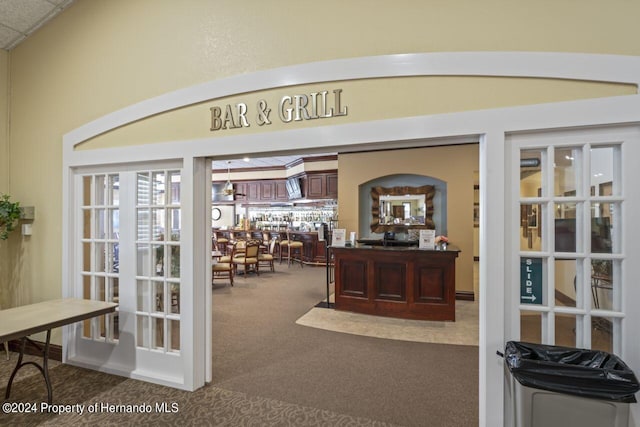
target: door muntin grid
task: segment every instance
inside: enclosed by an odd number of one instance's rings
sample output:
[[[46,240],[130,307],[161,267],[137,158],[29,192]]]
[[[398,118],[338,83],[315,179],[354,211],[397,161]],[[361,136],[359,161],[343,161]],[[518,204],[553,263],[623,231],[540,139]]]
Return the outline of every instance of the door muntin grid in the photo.
[[[136,177],[136,341],[138,349],[144,349],[178,355],[180,351],[180,243],[181,219],[180,196],[180,172],[175,170],[137,172]]]
[[[520,148],[519,228],[521,269],[520,292],[520,339],[548,344],[573,346],[619,352],[621,348],[622,298],[622,269],[624,260],[621,251],[621,185],[621,144],[580,144],[567,146],[560,145],[536,148]],[[526,282],[526,261],[541,266],[534,281]],[[541,294],[534,300],[522,298],[525,291],[536,293],[537,285]]]
[[[119,194],[120,178],[119,174],[88,174],[81,177],[81,189],[82,193],[80,246],[82,298],[96,300],[112,302],[119,302],[119,287],[120,281],[119,262],[120,229],[119,225],[120,215],[120,201]],[[120,331],[119,324],[119,309],[114,313],[100,316],[83,322],[82,338],[117,343]]]

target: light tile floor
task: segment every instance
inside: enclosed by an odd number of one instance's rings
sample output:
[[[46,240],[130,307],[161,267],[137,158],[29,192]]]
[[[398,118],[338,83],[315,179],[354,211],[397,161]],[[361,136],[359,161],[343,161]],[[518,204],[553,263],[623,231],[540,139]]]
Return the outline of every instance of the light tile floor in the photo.
[[[312,309],[299,319],[295,323],[305,326],[345,333],[389,339],[420,342],[465,345],[478,345],[479,328],[478,299],[477,285],[478,281],[478,262],[474,266],[474,288],[476,295],[476,301],[456,301],[456,322],[450,322],[409,320],[367,315],[316,307]]]

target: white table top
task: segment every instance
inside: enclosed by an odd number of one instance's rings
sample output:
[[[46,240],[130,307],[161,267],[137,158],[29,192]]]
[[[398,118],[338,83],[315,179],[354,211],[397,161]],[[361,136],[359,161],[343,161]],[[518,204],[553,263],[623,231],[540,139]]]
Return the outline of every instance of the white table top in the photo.
[[[0,343],[19,338],[100,315],[116,311],[117,303],[71,298],[67,298],[31,304],[8,309],[0,310]]]

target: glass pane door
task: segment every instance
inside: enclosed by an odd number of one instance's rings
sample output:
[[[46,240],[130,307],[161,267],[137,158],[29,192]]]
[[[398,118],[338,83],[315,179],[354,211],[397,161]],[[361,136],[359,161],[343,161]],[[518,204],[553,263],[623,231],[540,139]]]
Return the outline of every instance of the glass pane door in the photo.
[[[82,176],[82,192],[81,221],[82,235],[81,240],[82,264],[81,269],[82,291],[82,298],[88,299],[112,302],[119,302],[119,250],[120,240],[119,220],[120,216],[119,201],[119,190],[120,178],[118,174],[97,174]],[[117,342],[119,337],[119,311],[114,313],[97,317],[83,322],[83,337],[90,340]]]
[[[92,319],[74,327],[70,338],[67,362],[86,367],[92,367],[125,376],[181,388],[190,388],[184,373],[194,362],[185,358],[186,350],[193,347],[193,334],[184,331],[183,312],[192,312],[192,302],[182,298],[184,269],[181,251],[184,240],[182,224],[181,170],[172,161],[160,169],[142,169],[103,173],[85,173],[76,175],[74,189],[76,207],[73,272],[75,295],[84,298],[116,302],[120,305],[116,313]]]
[[[138,172],[136,183],[136,215],[137,219],[136,240],[136,288],[137,293],[136,318],[136,344],[139,349],[179,353],[180,349],[180,233],[181,229],[180,204],[180,171],[165,171]]]
[[[520,281],[516,285],[519,290],[519,322],[520,340],[528,342],[596,349],[618,354],[621,350],[621,327],[624,316],[621,299],[622,289],[621,269],[624,260],[621,243],[621,231],[624,226],[620,213],[623,196],[620,183],[622,174],[621,143],[588,143],[565,145],[560,143],[539,147],[523,146],[519,147],[519,192],[518,207]]]

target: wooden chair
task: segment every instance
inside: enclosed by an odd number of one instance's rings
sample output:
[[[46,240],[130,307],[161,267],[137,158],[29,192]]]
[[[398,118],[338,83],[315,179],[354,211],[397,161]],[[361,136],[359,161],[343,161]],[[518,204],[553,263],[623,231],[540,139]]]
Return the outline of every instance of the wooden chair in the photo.
[[[264,253],[268,253],[269,251],[269,245],[271,240],[270,237],[270,233],[266,232],[262,232],[261,243],[260,247],[261,251],[259,252]]]
[[[233,265],[231,261],[233,254],[233,248],[229,255],[219,255],[223,252],[218,250],[218,254],[212,256],[212,285],[216,278],[229,279],[231,286],[233,286]]]
[[[214,230],[213,235],[214,244],[213,246],[217,248],[217,249],[225,254],[226,254],[227,250],[227,245],[229,241],[229,239],[228,239],[223,236],[218,236],[218,232]]]
[[[226,255],[219,257],[218,262],[221,263],[226,263],[233,264],[233,258],[237,256],[241,256],[245,249],[246,241],[242,240],[238,240],[231,245],[229,250],[228,250]]]
[[[251,267],[259,276],[259,269],[258,258],[260,247],[260,242],[256,240],[248,240],[244,249],[244,252],[234,255],[232,259],[233,266],[236,274],[237,272],[238,265],[244,265],[244,271],[245,277]]]
[[[223,279],[227,278],[230,282],[230,286],[234,286],[234,269],[232,263],[226,262],[218,262],[212,265],[212,284],[214,283],[216,278]]]
[[[274,252],[277,241],[274,237],[270,242],[268,246],[268,253],[260,253],[258,257],[258,262],[259,266],[265,266],[269,267],[271,272],[275,272],[274,263]]]

